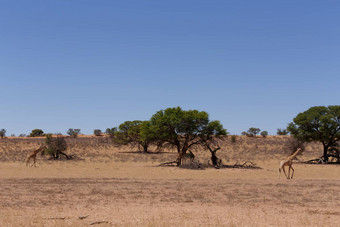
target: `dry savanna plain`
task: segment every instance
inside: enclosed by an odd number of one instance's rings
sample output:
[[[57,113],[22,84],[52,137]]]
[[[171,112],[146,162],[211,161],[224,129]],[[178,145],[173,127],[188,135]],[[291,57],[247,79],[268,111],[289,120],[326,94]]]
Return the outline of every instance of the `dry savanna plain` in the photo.
[[[265,138],[251,138],[237,135],[235,143],[229,137],[222,143],[217,155],[228,168],[215,169],[207,164],[210,157],[209,151],[200,150],[193,152],[204,168],[200,169],[158,166],[162,163],[175,160],[177,153],[171,149],[160,152],[141,153],[135,148],[114,145],[108,137],[66,138],[68,146],[66,153],[74,155],[74,160],[49,161],[48,156],[37,156],[37,167],[26,167],[23,161],[26,155],[44,142],[44,138],[9,138],[0,140],[0,226],[340,226],[340,165],[319,165],[305,164],[301,162],[322,156],[322,147],[316,143],[306,145],[306,149],[293,164],[295,171],[294,179],[288,180],[283,176],[278,180],[279,162],[291,153],[288,145],[290,136],[269,136]],[[251,161],[259,168],[229,168],[236,163],[242,164],[246,161]]]

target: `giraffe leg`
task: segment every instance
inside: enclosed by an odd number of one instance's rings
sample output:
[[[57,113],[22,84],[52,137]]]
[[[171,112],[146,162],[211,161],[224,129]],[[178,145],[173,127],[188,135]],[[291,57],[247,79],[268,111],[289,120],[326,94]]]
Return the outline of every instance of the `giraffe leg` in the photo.
[[[36,158],[34,156],[33,161],[32,167],[34,165],[35,168],[36,166]]]
[[[29,164],[31,157],[28,157],[26,160],[26,166],[29,167]]]
[[[29,166],[32,167],[33,167],[33,166],[35,163],[34,164],[35,160],[33,156],[32,156],[29,158],[34,160],[33,161],[31,165]]]
[[[282,169],[287,179],[289,179],[289,176],[288,178],[287,174],[285,170],[285,168],[284,165]]]
[[[290,169],[291,167],[292,171],[291,179],[293,179],[294,171],[294,169],[291,165]]]
[[[286,179],[290,179],[290,172],[291,166],[289,166],[288,171],[288,178]]]
[[[280,167],[279,170],[278,177],[280,180],[281,169]]]

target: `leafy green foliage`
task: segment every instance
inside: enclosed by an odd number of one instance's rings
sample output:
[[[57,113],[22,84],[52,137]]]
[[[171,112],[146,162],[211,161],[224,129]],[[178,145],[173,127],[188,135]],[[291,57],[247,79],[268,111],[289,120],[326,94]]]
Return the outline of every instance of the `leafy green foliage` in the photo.
[[[262,131],[260,134],[261,136],[265,138],[266,137],[268,136],[268,132],[266,131]]]
[[[113,128],[107,128],[105,132],[107,134],[112,138],[113,138],[117,130],[117,128],[115,127]]]
[[[258,128],[250,127],[252,128],[249,128],[247,132],[249,136],[253,137],[257,137],[256,136],[261,130]]]
[[[297,139],[304,142],[317,141],[322,143],[324,148],[324,161],[328,163],[328,149],[336,143],[340,138],[340,107],[339,105],[324,107],[326,106],[318,106],[312,107],[302,113],[299,113],[288,126],[287,130]]]
[[[5,129],[1,129],[0,132],[0,137],[3,139],[5,137],[6,131]]]
[[[150,123],[147,121],[142,121],[137,120],[133,121],[127,121],[122,124],[119,126],[119,130],[115,132],[114,137],[114,142],[118,144],[125,145],[130,145],[133,147],[138,146],[139,150],[144,152],[148,152],[148,148],[151,143],[153,142],[153,138],[152,136],[153,134],[150,129]]]
[[[74,129],[70,128],[67,132],[68,135],[74,138],[75,138],[80,134],[81,130],[79,129]]]
[[[39,129],[36,129],[32,130],[32,131],[29,136],[32,137],[37,137],[45,135],[44,134],[43,130]]]

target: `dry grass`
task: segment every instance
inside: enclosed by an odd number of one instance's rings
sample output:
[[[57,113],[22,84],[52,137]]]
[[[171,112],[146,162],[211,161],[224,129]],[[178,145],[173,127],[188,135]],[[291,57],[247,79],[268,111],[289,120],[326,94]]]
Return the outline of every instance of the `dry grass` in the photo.
[[[275,158],[284,157],[290,152],[285,150],[286,137],[254,138],[238,137],[235,145],[228,140],[217,154],[226,162],[232,163],[253,160],[262,168],[257,170],[243,169],[216,169],[194,170],[172,167],[157,167],[160,162],[173,160],[177,154],[172,152],[153,154],[140,154],[127,147],[116,147],[106,138],[89,138],[67,139],[69,146],[69,152],[84,160],[70,161],[48,161],[46,157],[39,158],[37,168],[28,168],[20,162],[27,152],[38,146],[44,139],[9,139],[0,142],[0,226],[82,226],[101,221],[100,226],[245,226],[340,226],[340,165],[315,165],[293,164],[296,171],[294,180],[277,179],[278,160]],[[320,145],[310,144],[301,159],[307,159],[320,155]],[[200,151],[196,154],[202,162],[209,159],[209,153]],[[78,217],[88,216],[84,220]]]
[[[109,137],[83,137],[78,138],[65,138],[69,149],[65,153],[73,154],[80,159],[95,161],[110,161],[125,162],[129,161],[140,162],[164,162],[173,160],[176,156],[175,150],[167,150],[161,153],[142,154],[128,146],[118,146],[114,145]],[[217,152],[218,156],[223,159],[224,163],[234,163],[237,161],[241,162],[246,160],[257,161],[272,159],[279,159],[287,156],[292,152],[289,148],[289,136],[270,136],[266,138],[259,137],[255,138],[243,136],[236,136],[236,143],[232,143],[230,137],[221,143],[221,150]],[[22,161],[28,152],[33,150],[40,146],[44,142],[44,138],[12,138],[0,140],[0,161],[4,162],[13,161]],[[322,149],[319,143],[311,143],[306,146],[306,150],[300,158],[305,159],[320,157],[322,154]],[[197,157],[201,162],[206,163],[210,158],[209,152],[205,151],[195,151]],[[151,147],[151,151],[156,149]],[[42,159],[47,159],[47,156]]]

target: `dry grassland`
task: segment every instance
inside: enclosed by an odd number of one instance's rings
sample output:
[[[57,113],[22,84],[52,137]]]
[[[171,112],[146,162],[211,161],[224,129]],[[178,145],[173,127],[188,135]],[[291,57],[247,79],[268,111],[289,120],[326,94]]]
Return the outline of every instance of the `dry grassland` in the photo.
[[[275,136],[265,139],[257,138],[238,137],[236,143],[225,142],[217,155],[222,158],[225,164],[241,163],[247,160],[255,162],[262,169],[214,169],[206,166],[209,156],[208,152],[199,151],[195,154],[206,167],[204,170],[196,170],[172,167],[158,167],[159,163],[174,160],[177,154],[173,151],[151,154],[141,154],[130,148],[113,146],[109,139],[104,137],[92,138],[66,139],[69,145],[68,154],[75,154],[77,159],[69,161],[50,161],[45,157],[38,157],[37,167],[27,168],[22,161],[28,152],[39,146],[43,139],[9,139],[0,141],[0,226],[87,226],[93,224],[93,226],[189,226],[340,226],[340,165],[310,165],[294,163],[295,175],[294,180],[278,179],[277,174],[279,159],[285,157],[290,153],[285,146],[289,137]],[[321,147],[317,144],[310,144],[299,160],[306,160],[321,156]]]

